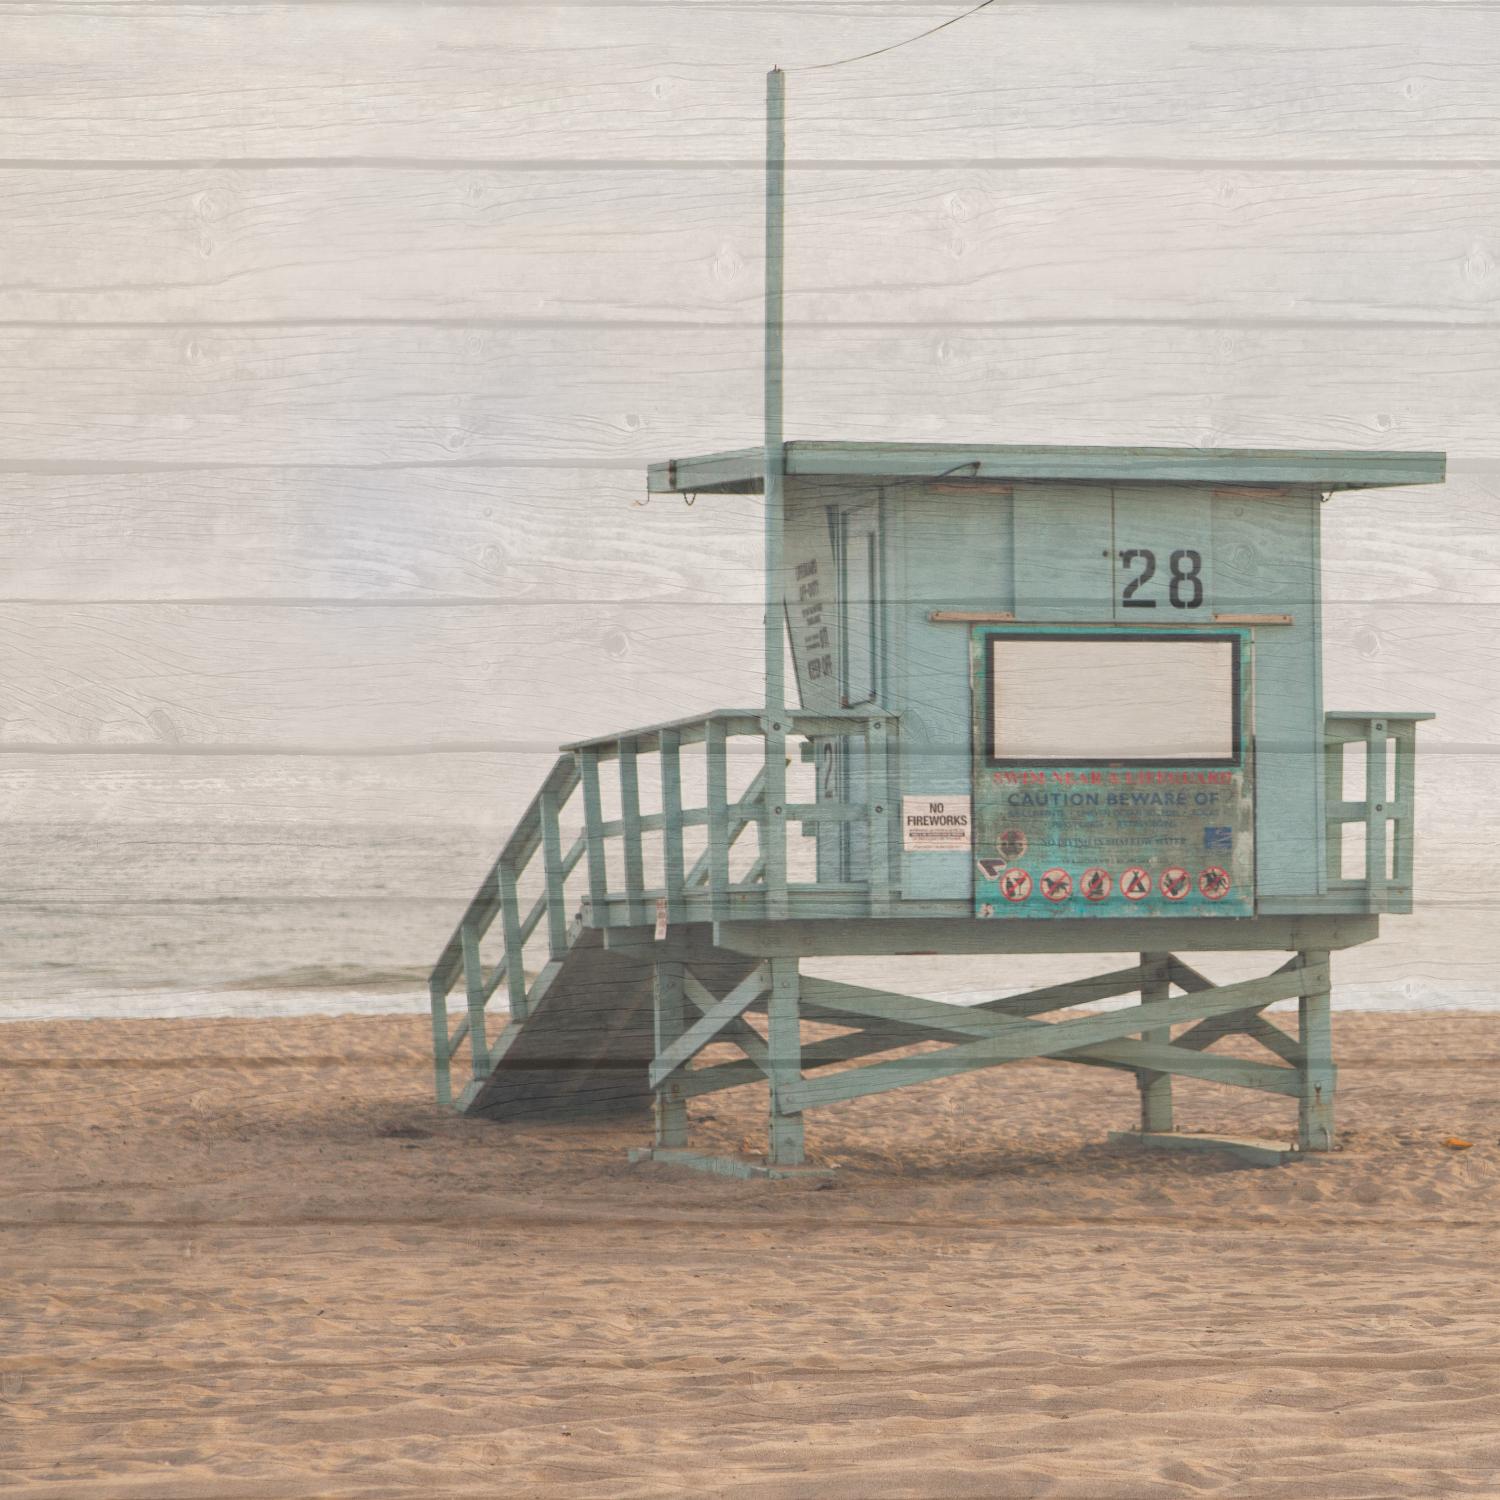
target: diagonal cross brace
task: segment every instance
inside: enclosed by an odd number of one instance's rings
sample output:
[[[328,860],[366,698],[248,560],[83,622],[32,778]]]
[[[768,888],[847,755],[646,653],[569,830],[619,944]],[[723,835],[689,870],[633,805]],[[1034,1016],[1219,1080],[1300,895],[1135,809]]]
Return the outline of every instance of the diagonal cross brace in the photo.
[[[1300,1043],[1262,1015],[1262,1006],[1256,1006],[1240,1012],[1232,1012],[1202,1021],[1174,1040],[1174,1045],[1194,1050],[1205,1050],[1228,1035],[1246,1034],[1293,1067],[1301,1066],[1305,1055]],[[1169,960],[1170,979],[1191,994],[1213,990],[1213,983],[1172,954]],[[1300,959],[1295,956],[1273,972],[1278,974],[1292,971],[1300,965]]]
[[[769,974],[766,964],[760,964],[724,998],[717,1002],[653,1061],[649,1074],[650,1088],[655,1089],[713,1040],[728,1024],[739,1017],[769,986]]]
[[[793,1091],[787,1107],[801,1109],[1024,1058],[1055,1056],[1132,1036],[1149,1028],[1255,1008],[1327,986],[1329,979],[1326,962],[1202,992],[1067,1022],[1044,1024],[999,1017],[986,1017],[987,1036],[937,1052],[884,1062],[808,1081]],[[967,1009],[922,1001],[908,1013],[915,1025],[917,1013],[941,1014],[943,1027],[953,1030],[953,1012]],[[1125,1047],[1116,1046],[1109,1050],[1122,1060]]]
[[[769,1050],[763,1037],[741,1015],[728,1021],[722,1032],[722,1037],[737,1046],[754,1065],[760,1075],[768,1078],[770,1074]],[[686,996],[701,1014],[707,1015],[718,1003],[718,998],[690,972],[684,972],[684,985]]]

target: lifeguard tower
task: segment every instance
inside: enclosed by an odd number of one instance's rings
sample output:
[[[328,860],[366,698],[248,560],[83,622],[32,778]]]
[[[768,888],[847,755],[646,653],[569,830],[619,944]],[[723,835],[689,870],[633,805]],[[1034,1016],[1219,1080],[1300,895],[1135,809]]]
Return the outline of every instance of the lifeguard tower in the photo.
[[[1324,710],[1318,549],[1326,502],[1348,491],[1441,482],[1443,454],[782,441],[780,426],[779,162],[773,74],[765,438],[760,447],[664,461],[648,471],[653,494],[766,495],[766,702],[567,745],[447,944],[430,981],[439,1100],[498,1121],[654,1109],[654,1156],[741,1176],[804,1171],[804,1117],[822,1105],[1024,1059],[1048,1058],[1135,1074],[1143,1145],[1226,1145],[1267,1161],[1281,1151],[1173,1132],[1172,1078],[1192,1077],[1295,1099],[1301,1151],[1333,1146],[1335,1073],[1330,1034],[1331,954],[1377,937],[1380,915],[1411,910],[1416,712]],[[802,961],[846,955],[1136,954],[1127,966],[968,1007],[805,975]],[[763,1163],[693,1152],[687,1101],[717,1090],[766,1086],[769,1146]],[[1200,952],[1264,950],[1273,972],[1225,985],[1204,977]],[[1140,1003],[1048,1023],[1045,1014],[1120,995]],[[1211,1050],[1231,1035],[1261,1044],[1258,1061]],[[503,990],[510,1018],[491,1042],[485,1007]],[[1295,1035],[1265,1016],[1267,1006],[1298,1000]],[[448,996],[462,980],[463,1016],[450,1031]],[[464,1050],[470,1067],[455,1097],[449,1070]],[[789,635],[797,706],[781,680]],[[735,1048],[732,1060],[699,1061],[713,1043]],[[805,1041],[806,1020],[840,1029]]]

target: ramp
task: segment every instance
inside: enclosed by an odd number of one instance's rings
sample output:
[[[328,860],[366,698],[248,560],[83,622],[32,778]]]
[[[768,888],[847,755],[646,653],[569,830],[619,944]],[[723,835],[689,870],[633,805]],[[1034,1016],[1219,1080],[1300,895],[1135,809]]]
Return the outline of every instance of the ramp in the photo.
[[[492,1049],[493,1069],[465,1105],[465,1113],[501,1121],[649,1113],[652,1097],[647,1074],[655,1053],[653,1014],[653,969],[650,947],[606,949],[600,931],[575,924],[573,940],[563,958],[549,963],[532,986],[526,1020],[510,1022]],[[729,988],[750,972],[755,962],[738,954],[695,952],[695,969],[711,968],[717,981]]]

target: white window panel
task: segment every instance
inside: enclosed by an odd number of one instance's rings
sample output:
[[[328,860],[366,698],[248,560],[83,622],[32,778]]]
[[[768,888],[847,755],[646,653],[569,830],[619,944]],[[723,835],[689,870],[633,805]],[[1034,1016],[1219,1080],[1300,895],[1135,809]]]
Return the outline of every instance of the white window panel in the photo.
[[[1068,762],[1230,760],[1235,756],[1235,640],[1168,637],[1150,640],[1088,637],[1034,638],[1016,636],[991,638],[991,756],[999,760]]]

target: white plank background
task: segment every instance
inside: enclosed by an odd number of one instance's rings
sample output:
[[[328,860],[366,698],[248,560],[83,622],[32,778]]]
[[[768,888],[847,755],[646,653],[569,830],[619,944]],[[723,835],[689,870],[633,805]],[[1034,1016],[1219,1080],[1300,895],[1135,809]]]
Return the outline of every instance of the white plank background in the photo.
[[[426,962],[560,740],[754,697],[759,685],[757,501],[643,502],[646,462],[757,439],[761,111],[765,68],[827,61],[899,40],[964,7],[871,0],[582,4],[102,3],[5,5],[0,93],[0,816],[53,837],[0,876],[0,901],[31,924],[51,912],[45,964],[82,949],[92,983],[110,980],[88,911],[148,901],[161,934],[215,900],[214,925],[273,937],[275,902],[373,898],[407,908],[411,967]],[[1425,911],[1349,964],[1361,982],[1473,1004],[1491,994],[1495,954],[1473,939],[1495,913],[1499,712],[1493,635],[1500,599],[1500,7],[1481,0],[1231,4],[1055,1],[999,5],[928,40],[853,67],[791,74],[788,436],[1447,449],[1447,487],[1338,498],[1325,511],[1328,705],[1427,709],[1418,867]],[[172,950],[188,981],[220,979],[212,943]],[[375,962],[371,933],[353,924],[332,965]]]

